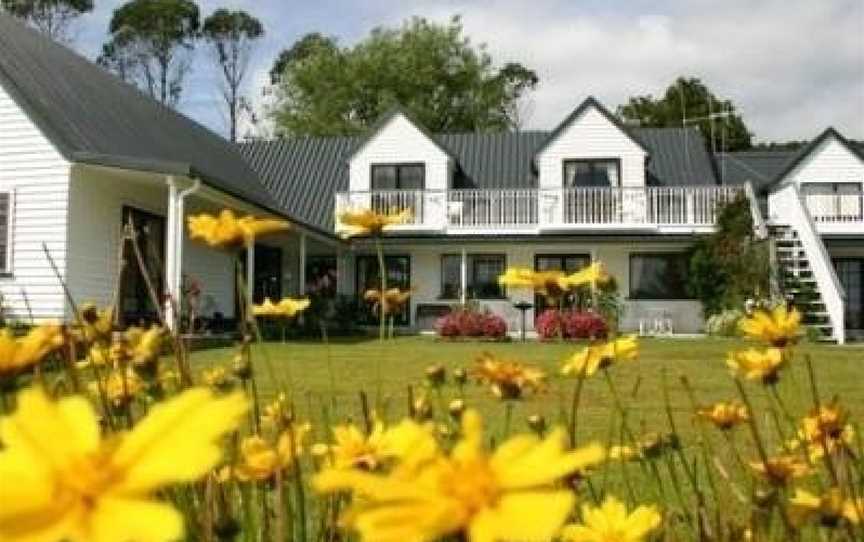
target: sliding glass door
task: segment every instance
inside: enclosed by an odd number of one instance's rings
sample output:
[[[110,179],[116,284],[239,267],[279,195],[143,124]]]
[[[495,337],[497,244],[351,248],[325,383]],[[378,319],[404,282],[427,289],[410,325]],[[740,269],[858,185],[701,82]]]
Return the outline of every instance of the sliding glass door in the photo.
[[[833,260],[838,277],[847,297],[846,302],[845,320],[847,329],[864,330],[864,258],[838,258]]]

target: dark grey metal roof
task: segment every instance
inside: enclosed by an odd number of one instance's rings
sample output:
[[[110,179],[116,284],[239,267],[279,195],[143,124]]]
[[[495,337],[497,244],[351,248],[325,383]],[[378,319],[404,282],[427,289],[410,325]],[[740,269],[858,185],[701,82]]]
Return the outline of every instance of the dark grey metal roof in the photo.
[[[333,229],[334,193],[348,188],[348,158],[362,139],[357,137],[308,137],[269,141],[251,141],[239,145],[241,152],[287,213],[325,229]],[[434,134],[435,139],[452,153],[459,167],[453,185],[460,188],[536,188],[536,173],[533,160],[538,148],[550,137],[550,132],[526,131],[494,133]],[[707,185],[717,184],[714,171],[700,134],[696,129],[632,128],[630,134],[649,150],[651,156],[648,166],[649,182],[656,186]]]
[[[199,177],[206,184],[234,196],[280,214],[285,214],[274,198],[262,185],[255,171],[246,164],[234,145],[201,125],[150,98],[72,51],[55,43],[6,15],[0,14],[0,83],[45,135],[70,162],[110,166],[151,172]]]
[[[723,184],[744,184],[750,181],[757,192],[762,192],[784,169],[797,151],[779,150],[762,150],[758,151],[742,151],[716,154],[717,173]]]
[[[768,191],[782,181],[793,169],[813,152],[827,139],[836,139],[848,150],[864,162],[864,152],[859,147],[848,140],[835,129],[832,127],[828,127],[818,136],[796,152],[771,181],[770,183],[763,187],[763,190]]]

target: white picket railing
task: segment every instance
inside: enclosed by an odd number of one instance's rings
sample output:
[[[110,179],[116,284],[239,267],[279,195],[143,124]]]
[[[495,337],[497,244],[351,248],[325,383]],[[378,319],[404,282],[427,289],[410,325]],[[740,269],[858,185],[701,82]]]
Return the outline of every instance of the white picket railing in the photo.
[[[824,223],[859,223],[864,222],[864,194],[805,194],[802,197],[806,207],[815,222]]]
[[[692,226],[711,226],[715,224],[719,207],[745,193],[745,186],[701,186],[697,187],[617,187],[613,188],[591,187],[545,189],[462,189],[442,191],[426,190],[395,190],[364,192],[341,192],[336,195],[336,211],[351,207],[369,207],[378,212],[390,212],[408,209],[412,211],[412,220],[405,225],[454,230],[503,229],[526,229],[540,226],[567,227],[589,227],[623,225]]]
[[[538,222],[537,203],[537,191],[530,189],[511,189],[489,190],[468,189],[466,190],[449,190],[447,197],[447,223],[452,228],[502,227],[515,228],[536,226]]]

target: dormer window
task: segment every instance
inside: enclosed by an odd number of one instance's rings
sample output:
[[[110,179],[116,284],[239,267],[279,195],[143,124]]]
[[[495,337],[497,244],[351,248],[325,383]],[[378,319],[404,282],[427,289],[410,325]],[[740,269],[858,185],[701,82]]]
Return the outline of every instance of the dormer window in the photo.
[[[563,183],[565,188],[582,187],[612,187],[619,186],[620,172],[620,159],[572,159],[564,161],[564,167]]]
[[[374,191],[391,190],[423,190],[425,186],[425,163],[406,163],[404,164],[375,164],[371,166],[371,189]]]

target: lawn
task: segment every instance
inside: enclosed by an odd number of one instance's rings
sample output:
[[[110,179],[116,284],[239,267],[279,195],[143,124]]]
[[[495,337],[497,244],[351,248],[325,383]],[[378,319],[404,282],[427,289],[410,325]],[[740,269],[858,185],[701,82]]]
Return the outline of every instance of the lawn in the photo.
[[[406,415],[410,386],[415,394],[424,392],[424,368],[438,362],[450,370],[461,367],[470,368],[476,355],[482,351],[540,366],[549,375],[547,391],[515,403],[511,417],[511,431],[524,431],[526,416],[540,413],[552,424],[563,419],[573,393],[574,381],[558,375],[558,366],[563,359],[582,345],[528,342],[487,343],[473,342],[443,342],[430,337],[402,337],[383,344],[375,340],[332,340],[328,343],[316,342],[264,343],[253,350],[260,392],[271,397],[277,388],[291,389],[299,416],[316,421],[325,416],[328,421],[358,420],[361,415],[359,391],[364,389],[371,405],[389,420]],[[641,341],[639,362],[612,367],[613,380],[627,408],[631,426],[636,433],[669,431],[663,394],[664,373],[668,384],[671,407],[683,438],[694,430],[691,403],[679,379],[687,377],[699,404],[737,397],[734,385],[724,361],[728,351],[750,345],[734,339],[694,339],[645,339]],[[839,394],[858,420],[864,411],[864,346],[843,346],[804,344],[797,349],[793,363],[785,372],[778,390],[789,410],[801,415],[812,403],[804,356],[813,356],[820,394],[826,399]],[[607,440],[614,407],[607,381],[599,374],[585,382],[579,417],[579,439]],[[494,434],[502,432],[505,424],[505,407],[484,388],[469,382],[463,390],[465,402],[484,413]],[[192,363],[196,370],[215,365],[230,366],[235,349],[214,349],[195,352]],[[764,413],[759,422],[770,425],[768,398],[758,383],[748,384],[756,411]],[[429,392],[430,401],[440,414],[449,400],[461,394],[457,386],[448,385],[439,396]]]

